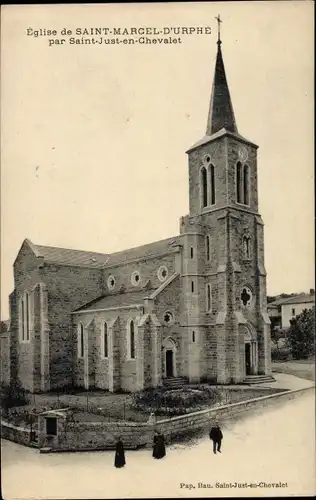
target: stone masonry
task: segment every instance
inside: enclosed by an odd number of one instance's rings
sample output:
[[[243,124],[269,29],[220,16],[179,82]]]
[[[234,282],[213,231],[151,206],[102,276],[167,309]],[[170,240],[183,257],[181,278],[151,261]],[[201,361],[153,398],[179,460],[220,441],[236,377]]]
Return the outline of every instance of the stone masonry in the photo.
[[[206,135],[188,150],[189,196],[189,214],[181,218],[179,236],[120,252],[105,254],[36,245],[26,238],[14,263],[14,290],[10,297],[10,336],[1,342],[8,352],[11,380],[19,378],[26,390],[37,392],[76,386],[87,389],[98,388],[111,391],[136,391],[164,384],[166,380],[178,377],[194,382],[208,381],[222,384],[239,383],[252,375],[271,375],[269,324],[267,312],[263,222],[258,210],[257,159],[258,146],[239,134],[227,83],[221,47],[219,40]]]

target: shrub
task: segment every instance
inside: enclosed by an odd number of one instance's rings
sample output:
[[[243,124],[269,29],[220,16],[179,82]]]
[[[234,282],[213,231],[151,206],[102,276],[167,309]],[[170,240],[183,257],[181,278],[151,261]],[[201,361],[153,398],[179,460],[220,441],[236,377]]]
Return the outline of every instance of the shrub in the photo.
[[[315,353],[315,307],[309,310],[303,310],[301,314],[290,320],[290,327],[288,330],[286,340],[287,344],[290,349],[294,359],[306,359]]]
[[[271,357],[272,361],[287,361],[291,359],[291,352],[289,348],[284,346],[285,347],[276,347],[274,345],[271,349]]]
[[[5,414],[10,408],[15,407],[22,406],[28,404],[27,394],[20,381],[19,380],[15,381],[12,381],[8,386],[4,385],[1,386],[1,408]]]
[[[213,405],[220,400],[221,396],[219,390],[208,387],[197,387],[195,388],[187,388],[171,390],[167,388],[152,389],[148,389],[134,395],[133,400],[132,407],[138,410],[150,412],[153,411],[158,415],[162,415],[166,414],[170,415],[180,415],[195,410],[201,409],[207,406]]]

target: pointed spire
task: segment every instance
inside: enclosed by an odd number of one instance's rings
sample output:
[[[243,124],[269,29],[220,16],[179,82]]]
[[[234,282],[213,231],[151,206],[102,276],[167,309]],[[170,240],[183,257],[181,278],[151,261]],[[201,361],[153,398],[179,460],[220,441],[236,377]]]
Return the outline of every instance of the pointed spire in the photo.
[[[220,22],[221,24],[220,16],[216,17],[218,24],[218,39],[217,43],[218,47],[213,84],[207,126],[206,135],[211,136],[223,128],[234,133],[238,133],[236,122],[227,82],[224,65],[221,48],[220,29]]]

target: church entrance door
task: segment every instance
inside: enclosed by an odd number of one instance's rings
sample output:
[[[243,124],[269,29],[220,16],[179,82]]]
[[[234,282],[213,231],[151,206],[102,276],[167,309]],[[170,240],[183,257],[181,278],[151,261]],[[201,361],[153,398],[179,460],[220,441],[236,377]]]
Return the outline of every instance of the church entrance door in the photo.
[[[251,347],[250,343],[245,343],[245,359],[246,371],[246,375],[250,375],[251,373]]]
[[[173,363],[173,350],[169,349],[167,349],[166,352],[166,376],[168,377],[172,377],[174,376]]]

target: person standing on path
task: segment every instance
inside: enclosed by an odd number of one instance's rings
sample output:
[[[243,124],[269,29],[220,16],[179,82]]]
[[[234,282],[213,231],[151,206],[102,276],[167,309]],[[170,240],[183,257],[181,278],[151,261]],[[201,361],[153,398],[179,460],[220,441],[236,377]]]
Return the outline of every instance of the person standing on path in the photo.
[[[216,419],[215,425],[211,427],[211,429],[209,435],[210,438],[213,442],[213,451],[215,455],[217,451],[221,454],[221,445],[223,437],[223,435],[218,422]]]
[[[162,458],[166,455],[165,444],[164,436],[159,432],[161,431],[155,431],[155,433],[153,443],[153,458],[157,459],[161,459]]]
[[[124,446],[120,436],[118,439],[116,443],[115,459],[115,463],[114,464],[116,468],[119,468],[124,467],[125,463],[126,465],[125,457]]]

